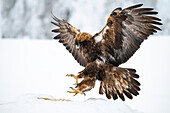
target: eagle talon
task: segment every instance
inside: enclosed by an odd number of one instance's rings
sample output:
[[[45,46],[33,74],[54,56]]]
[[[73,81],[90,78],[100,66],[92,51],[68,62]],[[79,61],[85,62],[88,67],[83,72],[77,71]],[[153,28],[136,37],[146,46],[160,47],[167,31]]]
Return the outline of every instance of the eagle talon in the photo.
[[[79,84],[78,83],[78,76],[77,78],[78,74],[77,76],[73,74],[67,74],[66,76],[75,78],[76,79],[76,83],[72,84],[75,85]]]
[[[79,93],[84,95],[85,96],[87,95],[83,92],[77,89],[72,88],[74,87],[69,87],[73,90],[71,91],[66,91],[70,93],[75,93],[74,96],[75,96]]]
[[[86,95],[83,91],[84,96],[86,96]]]
[[[75,87],[76,88],[78,88],[79,84],[77,83]]]
[[[65,76],[69,77],[73,77],[74,79],[75,75],[73,74],[68,74]]]

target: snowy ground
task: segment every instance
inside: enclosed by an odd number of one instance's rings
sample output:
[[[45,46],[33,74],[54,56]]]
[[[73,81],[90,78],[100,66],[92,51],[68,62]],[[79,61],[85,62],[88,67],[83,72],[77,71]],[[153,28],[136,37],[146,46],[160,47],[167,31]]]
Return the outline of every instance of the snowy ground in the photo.
[[[26,95],[22,96],[15,102],[1,105],[0,108],[0,112],[3,113],[81,113],[108,113],[112,112],[117,113],[138,113],[138,111],[132,109],[123,103],[117,101],[115,102],[109,102],[102,99],[96,98],[98,99],[89,99],[85,101],[68,101],[70,102],[64,101],[57,101],[39,100],[38,101],[37,96],[41,96],[46,97],[53,98],[53,97],[46,95],[34,95],[28,94],[30,95]]]
[[[135,55],[126,63],[120,66],[124,67],[135,68],[140,76],[139,80],[141,84],[141,88],[140,95],[131,100],[126,99],[124,103],[120,99],[115,101],[111,100],[107,100],[104,95],[98,95],[99,82],[97,82],[96,87],[91,91],[86,93],[86,96],[81,95],[73,96],[67,92],[72,85],[75,81],[73,78],[65,77],[65,75],[70,73],[75,74],[83,69],[66,50],[64,47],[55,40],[30,40],[26,39],[18,40],[0,40],[0,113],[38,113],[53,112],[57,113],[74,112],[79,112],[80,110],[84,110],[83,112],[89,112],[98,113],[103,112],[107,113],[114,112],[134,112],[159,113],[161,112],[166,113],[170,112],[170,86],[169,77],[170,69],[170,37],[150,37],[149,40],[145,41]],[[64,98],[72,100],[71,102],[56,102],[44,100],[39,100],[36,98],[41,96],[45,97],[54,98]],[[92,99],[88,100],[88,98],[95,98],[94,100]]]

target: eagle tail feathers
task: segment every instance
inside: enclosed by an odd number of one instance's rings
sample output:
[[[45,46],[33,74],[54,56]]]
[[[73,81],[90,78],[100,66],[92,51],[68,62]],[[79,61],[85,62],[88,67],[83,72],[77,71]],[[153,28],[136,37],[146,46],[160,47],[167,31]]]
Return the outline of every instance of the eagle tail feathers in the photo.
[[[124,94],[125,95],[130,99],[133,99],[133,97],[132,95],[136,96],[139,95],[138,91],[140,91],[140,87],[139,89],[140,83],[135,79],[140,77],[138,76],[140,75],[136,74],[136,70],[134,69],[123,68],[117,67],[112,67],[112,70],[106,73],[104,78],[101,82],[99,92],[99,94],[103,94],[105,93],[107,98],[109,99],[113,98],[115,101],[118,97],[121,98],[124,102],[125,100]]]

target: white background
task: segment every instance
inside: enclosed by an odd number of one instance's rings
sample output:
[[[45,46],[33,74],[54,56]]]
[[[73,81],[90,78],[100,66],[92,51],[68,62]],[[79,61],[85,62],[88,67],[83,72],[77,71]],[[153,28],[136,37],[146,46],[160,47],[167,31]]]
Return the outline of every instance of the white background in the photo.
[[[76,81],[73,78],[65,77],[66,74],[76,74],[83,69],[74,59],[71,55],[65,48],[62,44],[60,44],[55,40],[35,40],[23,39],[21,40],[0,40],[0,105],[4,105],[6,103],[12,102],[23,95],[32,94],[36,94],[49,95],[55,98],[65,98],[70,99],[74,101],[83,101],[91,97],[96,98],[103,98],[110,102],[114,102],[113,100],[107,100],[105,95],[99,95],[98,92],[99,86],[99,82],[96,83],[96,87],[89,92],[86,93],[86,96],[80,95],[75,96],[75,97],[71,94],[67,93],[70,86],[75,86],[72,84]],[[169,52],[170,44],[170,37],[157,37],[151,36],[148,40],[143,43],[141,47],[131,59],[126,63],[120,66],[122,67],[131,68],[135,68],[140,76],[139,81],[141,84],[141,88],[140,95],[131,100],[126,99],[125,104],[131,108],[141,112],[152,113],[158,113],[162,112],[167,113],[170,111],[169,104],[170,106],[170,84],[169,80],[170,66],[170,50]],[[119,98],[115,102],[119,101],[123,104]],[[0,107],[0,110],[3,110],[2,107]]]

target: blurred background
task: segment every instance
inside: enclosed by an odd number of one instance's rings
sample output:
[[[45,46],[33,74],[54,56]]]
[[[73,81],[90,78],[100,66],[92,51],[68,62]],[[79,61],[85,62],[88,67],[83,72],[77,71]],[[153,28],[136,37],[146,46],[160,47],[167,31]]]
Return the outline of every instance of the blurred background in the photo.
[[[144,3],[143,7],[153,7],[155,11],[159,11],[157,17],[161,18],[163,24],[161,27],[162,30],[150,37],[141,46],[141,47],[129,61],[121,65],[121,67],[135,68],[140,76],[139,81],[141,84],[141,88],[140,95],[131,100],[126,99],[125,103],[119,99],[117,100],[135,110],[148,113],[166,113],[170,112],[170,84],[169,80],[170,66],[170,50],[169,52],[170,44],[170,0],[0,0],[0,112],[5,113],[19,113],[11,110],[8,104],[14,104],[20,100],[19,98],[23,98],[23,95],[34,94],[45,94],[54,96],[54,98],[65,98],[73,100],[85,100],[91,97],[94,98],[101,98],[106,99],[105,95],[98,95],[99,82],[96,83],[96,87],[86,94],[86,96],[78,95],[75,97],[68,93],[69,87],[72,86],[75,80],[64,76],[67,74],[78,74],[78,72],[84,69],[74,59],[70,53],[66,50],[64,46],[57,41],[52,39],[55,34],[50,31],[55,28],[50,22],[52,21],[51,10],[57,18],[64,19],[80,30],[87,32],[93,35],[101,30],[105,24],[108,17],[112,10],[118,7],[122,7],[123,8],[140,3]],[[20,109],[20,106],[16,104],[17,108],[14,105],[13,109]],[[7,105],[7,110],[2,106]],[[22,102],[27,104],[27,101]],[[112,102],[116,101],[110,100]],[[5,111],[9,110],[9,112]]]
[[[64,19],[69,22],[74,26],[78,28],[82,31],[86,31],[92,34],[102,29],[102,28],[105,24],[108,17],[108,16],[112,10],[118,7],[122,7],[125,8],[125,7],[139,3],[143,3],[145,8],[146,7],[152,7],[157,11],[159,12],[158,16],[162,19],[164,26],[161,27],[163,31],[158,33],[157,35],[170,35],[170,16],[168,11],[170,10],[170,1],[168,0],[99,0],[101,1],[95,0],[0,0],[0,38],[19,38],[42,39],[51,39],[52,37],[51,29],[53,27],[50,22],[52,20],[51,17],[51,10],[59,19]]]

